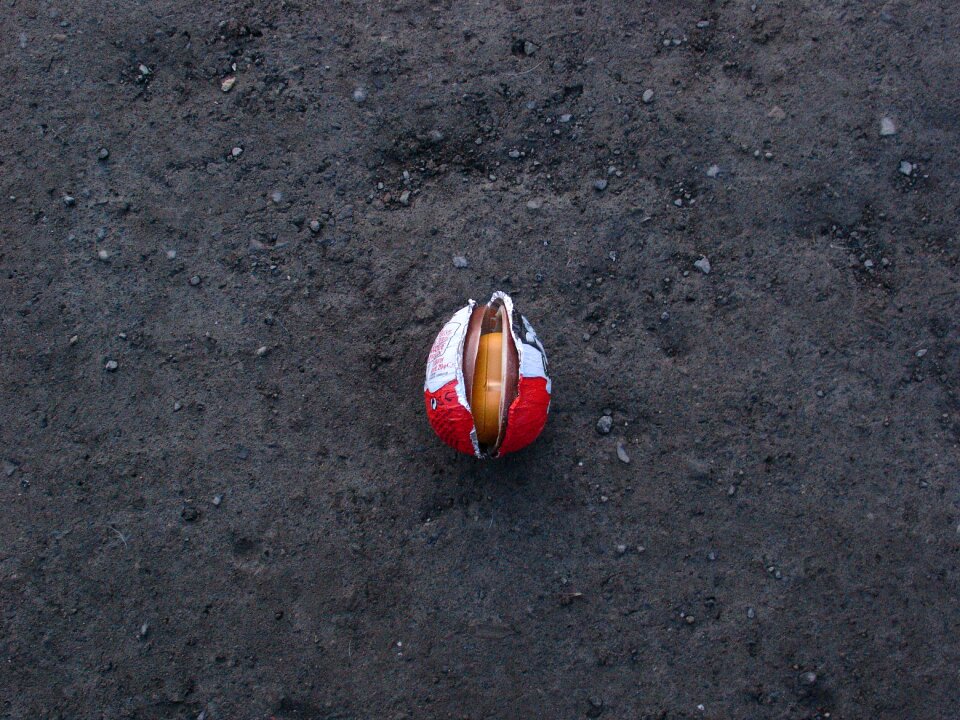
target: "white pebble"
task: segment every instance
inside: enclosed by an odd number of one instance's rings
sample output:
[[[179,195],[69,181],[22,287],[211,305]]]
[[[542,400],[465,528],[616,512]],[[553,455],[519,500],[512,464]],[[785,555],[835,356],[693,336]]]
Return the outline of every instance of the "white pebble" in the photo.
[[[705,274],[709,274],[711,270],[711,264],[709,260],[704,256],[693,264],[696,268]]]
[[[642,101],[647,104],[651,103],[654,99],[655,93],[653,89],[648,88],[643,92],[642,97]]]
[[[711,178],[714,178],[718,176],[720,172],[720,167],[715,164],[709,167],[706,171],[706,175]]]
[[[902,160],[899,165],[899,172],[906,176],[910,176],[913,172],[914,166],[910,161]]]
[[[882,117],[880,123],[880,136],[890,136],[896,134],[897,130],[895,122],[891,117]]]

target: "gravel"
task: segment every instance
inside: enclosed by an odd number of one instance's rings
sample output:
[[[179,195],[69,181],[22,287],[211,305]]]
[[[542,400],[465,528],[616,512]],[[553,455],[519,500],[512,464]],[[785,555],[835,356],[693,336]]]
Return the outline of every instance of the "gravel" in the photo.
[[[98,150],[97,156],[99,160],[103,161],[108,159],[110,155],[109,149],[102,147]]]
[[[594,180],[593,185],[594,189],[600,192],[604,191],[608,185],[608,181],[603,178]]]
[[[616,449],[617,456],[620,461],[625,464],[629,464],[631,461],[629,456],[623,443],[618,443]]]
[[[455,268],[462,269],[466,268],[470,265],[466,257],[462,255],[455,255],[453,258],[453,264]]]
[[[104,366],[105,370],[112,372],[117,370],[120,364],[115,360],[111,359],[107,360]]]
[[[915,166],[910,162],[906,160],[902,160],[899,164],[899,172],[906,176],[910,176],[914,172]]]
[[[655,90],[648,88],[643,92],[642,97],[642,101],[647,104],[652,103],[655,97]]]
[[[702,273],[707,274],[711,273],[711,263],[705,256],[694,263],[694,267],[701,271]]]
[[[710,166],[706,171],[706,176],[711,178],[715,178],[719,175],[721,170],[719,166],[715,164]]]
[[[362,87],[358,87],[353,90],[352,96],[353,100],[358,103],[363,103],[367,99],[368,95],[366,89]]]
[[[599,418],[596,425],[596,429],[599,434],[604,435],[609,434],[611,431],[613,423],[613,418],[609,415],[604,415]]]
[[[897,130],[895,121],[889,117],[883,117],[880,121],[880,130],[879,132],[880,136],[891,136],[896,134]]]

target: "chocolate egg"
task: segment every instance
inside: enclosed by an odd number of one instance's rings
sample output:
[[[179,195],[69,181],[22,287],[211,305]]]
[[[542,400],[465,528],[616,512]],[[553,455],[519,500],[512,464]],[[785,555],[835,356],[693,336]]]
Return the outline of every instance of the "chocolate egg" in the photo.
[[[432,428],[444,442],[461,452],[480,458],[499,457],[527,446],[540,434],[546,422],[551,396],[551,382],[547,374],[547,359],[542,344],[527,319],[514,311],[512,299],[504,292],[495,292],[488,303],[482,305],[471,300],[446,323],[436,338],[428,357],[424,393],[427,416]]]

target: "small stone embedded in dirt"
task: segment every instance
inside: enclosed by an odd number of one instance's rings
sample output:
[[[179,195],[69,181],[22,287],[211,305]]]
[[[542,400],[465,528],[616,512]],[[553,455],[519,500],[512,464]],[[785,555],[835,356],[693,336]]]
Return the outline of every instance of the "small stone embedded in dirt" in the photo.
[[[706,20],[701,20],[696,23],[696,27],[699,29],[704,29],[709,27],[710,25],[710,21]]]
[[[97,256],[100,261],[106,261],[110,259],[110,254],[108,250],[104,249],[101,249],[97,251]]]
[[[925,348],[921,348],[923,349],[920,349],[915,352],[915,356],[918,358],[922,358],[923,357],[927,354],[928,350]]]
[[[621,462],[625,464],[630,464],[631,460],[629,456],[623,443],[622,442],[617,444],[616,449],[616,453],[618,458]]]
[[[880,123],[880,136],[891,136],[896,134],[897,128],[894,120],[889,117],[882,117]]]
[[[213,497],[212,501],[213,505],[218,507],[222,504],[223,496],[220,494],[218,494]]]
[[[149,624],[146,622],[144,622],[139,629],[139,637],[144,638],[148,635],[149,631]]]
[[[543,200],[539,198],[534,198],[527,201],[526,206],[528,210],[535,211],[540,210],[543,206]]]
[[[4,473],[7,477],[12,476],[17,469],[18,465],[15,463],[8,460],[5,460],[3,464]]]
[[[105,370],[109,372],[112,372],[117,370],[119,366],[118,361],[111,359],[107,360],[104,366]]]
[[[321,223],[316,219],[312,219],[309,224],[309,228],[312,233],[319,233],[321,229]]]
[[[63,196],[63,201],[64,205],[70,207],[75,205],[76,201],[75,197],[68,194]]]
[[[399,202],[404,206],[409,206],[410,203],[411,191],[405,189],[401,194],[399,198]]]
[[[194,275],[189,278],[189,284],[194,287],[199,286],[202,281],[199,275]]]
[[[166,252],[166,257],[171,260],[176,258],[177,256],[177,251],[174,249],[168,249]]]
[[[270,197],[272,202],[276,204],[280,204],[284,200],[284,196],[282,192],[278,190],[272,192]]]
[[[189,522],[193,522],[197,520],[200,516],[200,511],[196,508],[192,506],[185,506],[181,512],[181,516],[184,521]]]
[[[609,415],[604,415],[599,418],[596,425],[596,429],[599,434],[604,435],[609,434],[611,431],[613,423],[613,418]]]
[[[466,257],[462,255],[457,255],[453,257],[453,263],[454,267],[460,269],[466,268],[470,265]]]
[[[785,111],[780,107],[775,105],[767,114],[767,117],[776,121],[781,121],[785,119],[787,115]]]
[[[605,178],[601,178],[593,181],[593,186],[596,191],[601,192],[605,190],[608,186],[608,182]]]
[[[525,55],[529,56],[534,54],[537,50],[537,46],[533,42],[529,41],[524,41],[523,47],[523,51]]]
[[[800,682],[804,685],[811,686],[817,683],[818,677],[816,673],[812,671],[806,671],[800,675]]]
[[[915,168],[914,164],[906,160],[902,160],[899,164],[899,172],[906,176],[910,176],[913,172]]]
[[[239,157],[243,152],[243,148],[239,146],[236,146],[231,149],[231,156],[235,158]]]
[[[619,555],[622,555],[626,553],[627,549],[627,545],[623,544],[619,544],[616,546],[616,550]]]
[[[359,103],[363,103],[367,99],[368,95],[367,90],[361,86],[354,89],[352,96],[354,102]]]
[[[178,400],[174,404],[173,408],[174,412],[177,412],[181,410],[183,406],[182,405]]]
[[[78,342],[79,338],[78,335],[72,335],[69,339],[69,345],[74,345]]]
[[[715,178],[719,175],[721,170],[719,166],[715,164],[708,167],[706,171],[706,176],[711,178]]]
[[[110,155],[109,150],[105,147],[101,147],[98,151],[97,156],[99,160],[103,161],[108,159]]]
[[[513,149],[508,152],[508,156],[513,159],[517,159],[521,157],[521,154],[519,150]]]
[[[597,718],[603,713],[604,707],[604,703],[603,699],[597,696],[590,696],[588,699],[588,708],[586,712],[587,717],[592,718]]]
[[[236,82],[236,76],[229,76],[224,79],[221,83],[221,88],[222,92],[226,93],[230,91],[234,86]]]
[[[269,352],[268,346],[260,346],[255,353],[257,357],[262,357],[266,356]]]
[[[655,92],[652,88],[648,88],[643,92],[642,97],[642,101],[647,104],[652,103],[655,98]]]
[[[559,118],[559,122],[562,123],[568,123],[570,122],[572,118],[572,114],[567,113],[569,114],[562,114]]]
[[[704,274],[709,274],[711,271],[711,263],[705,256],[694,262],[694,266]]]

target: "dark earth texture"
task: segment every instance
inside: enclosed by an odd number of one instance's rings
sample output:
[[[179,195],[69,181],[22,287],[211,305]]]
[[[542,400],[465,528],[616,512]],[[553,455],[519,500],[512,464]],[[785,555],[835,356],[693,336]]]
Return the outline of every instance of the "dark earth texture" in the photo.
[[[360,720],[365,719],[937,719],[957,717],[960,700],[960,4],[949,0],[637,2],[244,2],[3,0],[0,23],[0,717],[18,719]],[[459,306],[505,289],[537,329],[550,356],[554,395],[550,423],[536,444],[505,460],[481,462],[443,446],[426,423],[422,395],[425,359],[436,332]],[[607,409],[614,420],[609,435],[596,429]]]

